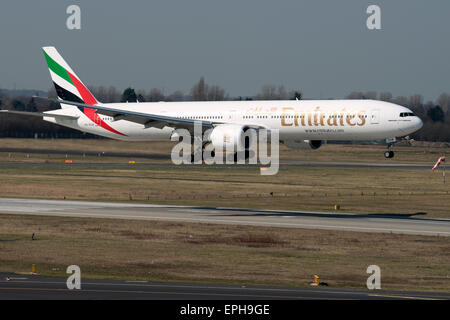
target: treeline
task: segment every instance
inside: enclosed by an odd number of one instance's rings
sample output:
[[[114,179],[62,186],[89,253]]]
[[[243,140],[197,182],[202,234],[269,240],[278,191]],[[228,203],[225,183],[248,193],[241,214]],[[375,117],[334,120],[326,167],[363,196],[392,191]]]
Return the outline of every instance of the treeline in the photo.
[[[230,97],[219,85],[208,85],[202,76],[199,81],[193,86],[188,94],[184,94],[182,91],[178,90],[166,95],[163,91],[157,88],[153,88],[148,91],[142,90],[136,90],[132,88],[126,88],[121,94],[116,88],[112,87],[107,88],[103,87],[89,87],[94,96],[99,100],[106,103],[115,102],[155,102],[164,101],[168,102],[183,101],[214,101],[237,100],[290,100],[301,99],[302,95],[300,91],[288,90],[283,86],[266,85],[262,87],[261,92],[254,96],[240,97]],[[54,90],[49,90],[49,96],[56,97]]]
[[[207,84],[203,76],[191,89],[187,95],[179,90],[166,94],[161,89],[153,88],[147,90],[137,90],[130,88],[120,91],[113,87],[89,87],[94,96],[100,101],[105,103],[120,102],[197,101],[251,100],[302,100],[302,94],[301,90],[287,90],[284,86],[266,85],[262,87],[260,92],[253,96],[239,97],[231,97],[220,86]],[[437,141],[450,141],[450,95],[444,92],[434,101],[425,102],[422,95],[400,96],[395,97],[389,92],[378,93],[373,91],[367,92],[352,92],[345,99],[370,99],[386,101],[401,105],[409,108],[419,116],[424,122],[424,128],[410,136],[416,140]],[[68,138],[99,138],[79,131],[45,122],[40,117],[9,115],[11,114],[0,114],[0,137],[11,137]],[[59,104],[42,99],[25,96],[16,96],[0,89],[0,109],[36,112],[40,112],[59,108]],[[52,98],[56,97],[56,91],[52,88],[48,92],[48,97]]]

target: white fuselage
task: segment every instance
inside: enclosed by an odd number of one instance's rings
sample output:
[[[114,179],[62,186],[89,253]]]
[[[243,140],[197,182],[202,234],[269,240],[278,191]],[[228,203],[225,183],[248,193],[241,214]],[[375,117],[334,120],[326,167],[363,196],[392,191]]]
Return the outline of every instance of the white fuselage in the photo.
[[[250,101],[184,102],[126,103],[102,104],[114,108],[158,115],[212,122],[228,123],[244,125],[255,125],[271,129],[278,129],[280,140],[284,141],[291,140],[378,140],[404,136],[413,133],[422,127],[422,121],[407,108],[391,103],[372,100],[304,100],[296,101],[289,100],[285,101]],[[98,114],[88,116],[75,106],[62,105],[62,109],[48,112],[71,115],[80,117],[76,120],[66,120],[44,117],[45,120],[82,131],[115,139],[130,141],[143,141],[170,140],[174,128],[168,126],[161,128],[150,127],[126,120],[115,120],[111,117]]]

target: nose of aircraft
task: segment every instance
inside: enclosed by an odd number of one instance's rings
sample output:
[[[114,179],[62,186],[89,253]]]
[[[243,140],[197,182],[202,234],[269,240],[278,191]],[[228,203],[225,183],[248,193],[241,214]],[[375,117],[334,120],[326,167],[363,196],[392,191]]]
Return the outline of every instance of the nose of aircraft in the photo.
[[[418,130],[422,128],[423,126],[423,122],[420,118],[416,116],[415,119],[414,123],[416,131],[417,130]]]
[[[404,118],[409,120],[405,121],[400,121],[398,122],[399,126],[399,128],[403,133],[408,134],[415,132],[422,128],[423,124],[423,122],[419,117],[415,116],[411,116],[411,117]]]

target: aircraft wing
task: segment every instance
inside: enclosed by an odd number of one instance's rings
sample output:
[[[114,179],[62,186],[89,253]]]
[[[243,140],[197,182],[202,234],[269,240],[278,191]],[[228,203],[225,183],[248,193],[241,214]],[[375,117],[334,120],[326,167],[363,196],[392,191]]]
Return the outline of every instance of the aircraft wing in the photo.
[[[57,99],[56,102],[65,104],[74,105],[78,107],[88,108],[96,110],[96,113],[113,117],[113,121],[124,120],[141,124],[148,128],[152,127],[161,128],[166,126],[171,127],[192,129],[195,122],[201,123],[203,127],[212,127],[216,124],[221,124],[219,122],[215,122],[199,120],[196,121],[188,119],[182,119],[174,117],[127,110],[100,105],[89,105],[81,103]]]
[[[193,129],[195,123],[200,123],[204,127],[213,127],[224,123],[225,122],[207,121],[203,120],[183,119],[175,117],[167,116],[128,110],[100,105],[89,105],[81,103],[57,99],[56,102],[64,104],[74,105],[75,106],[85,108],[95,109],[97,113],[113,117],[113,121],[124,120],[141,124],[148,128],[151,127],[162,128],[166,126],[170,127],[179,128]],[[264,128],[259,126],[249,125],[250,128],[259,129]]]
[[[0,113],[5,113],[23,115],[27,115],[41,117],[53,117],[57,119],[75,120],[78,119],[78,116],[74,116],[62,114],[45,112],[28,112],[24,111],[6,110],[0,110]]]

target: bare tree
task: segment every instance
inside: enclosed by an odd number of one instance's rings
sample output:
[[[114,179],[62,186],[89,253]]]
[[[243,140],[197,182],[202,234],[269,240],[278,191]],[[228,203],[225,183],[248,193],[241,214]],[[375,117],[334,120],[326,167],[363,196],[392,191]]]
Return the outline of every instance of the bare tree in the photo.
[[[155,102],[164,101],[165,99],[165,97],[161,90],[157,88],[154,88],[150,89],[149,93],[147,96],[147,100],[150,102]]]
[[[446,93],[442,93],[438,98],[437,100],[437,104],[441,107],[444,112],[444,113],[449,114],[450,112],[450,95]]]
[[[391,92],[383,92],[381,93],[380,94],[379,99],[382,101],[391,102],[393,97]]]
[[[361,92],[352,92],[348,95],[347,95],[346,99],[362,99],[364,98],[364,94]]]
[[[409,100],[407,97],[403,96],[400,96],[396,97],[393,101],[393,103],[400,105],[405,106],[405,107],[408,106]]]
[[[288,100],[289,95],[288,94],[288,93],[283,85],[282,85],[278,87],[278,99],[281,100]]]
[[[377,92],[373,91],[368,91],[364,93],[363,98],[364,99],[366,99],[377,100],[377,96],[378,96]]]
[[[207,100],[212,101],[222,101],[226,99],[225,92],[225,90],[216,85],[213,85],[209,87],[207,91]]]
[[[108,102],[107,99],[107,91],[105,87],[101,86],[98,87],[94,86],[88,86],[89,91],[93,94],[96,98],[97,99],[102,102]]]
[[[168,96],[166,98],[167,101],[183,101],[184,99],[184,95],[179,89]]]
[[[191,90],[191,101],[208,101],[206,100],[214,101],[223,100],[227,99],[227,94],[226,96],[225,90],[216,85],[209,86],[205,82],[204,77],[201,77],[198,83],[193,86]]]
[[[111,86],[110,86],[107,91],[107,97],[105,102],[109,102],[110,103],[115,102],[119,102],[120,98],[120,94],[115,87]]]
[[[260,93],[255,96],[255,100],[277,100],[276,86],[274,85],[264,85],[262,88]]]
[[[286,100],[290,97],[284,86],[281,85],[277,87],[278,86],[272,85],[264,85],[261,90],[261,92],[257,94],[254,98],[256,100]]]
[[[418,113],[423,114],[425,111],[423,105],[423,96],[419,94],[415,94],[415,95],[410,96],[408,106],[414,111]]]
[[[57,98],[57,94],[54,86],[51,86],[48,90],[48,98],[52,99],[56,99]]]
[[[196,101],[206,101],[207,99],[207,95],[208,87],[205,82],[204,77],[201,77],[198,83],[197,83],[192,87],[191,92],[191,100]]]

